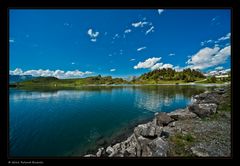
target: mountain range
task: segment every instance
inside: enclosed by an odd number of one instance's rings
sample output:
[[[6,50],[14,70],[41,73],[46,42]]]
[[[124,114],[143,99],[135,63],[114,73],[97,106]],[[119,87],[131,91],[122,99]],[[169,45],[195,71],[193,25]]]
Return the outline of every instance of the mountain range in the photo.
[[[12,84],[10,83],[15,83],[25,81],[30,80],[34,78],[37,78],[32,76],[33,75],[9,75],[9,83]]]

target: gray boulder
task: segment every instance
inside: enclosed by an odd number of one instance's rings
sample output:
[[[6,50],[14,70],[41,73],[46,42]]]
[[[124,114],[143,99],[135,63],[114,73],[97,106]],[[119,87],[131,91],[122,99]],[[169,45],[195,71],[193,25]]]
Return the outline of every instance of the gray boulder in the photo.
[[[128,139],[120,143],[118,143],[113,146],[112,145],[113,152],[107,157],[132,157],[137,156],[137,149],[141,149],[136,137],[133,133],[131,136],[127,138]],[[108,150],[109,153],[111,151],[109,147]]]
[[[209,157],[209,154],[202,149],[197,147],[192,147],[190,148],[193,154],[198,157]]]
[[[186,109],[178,109],[172,112],[168,113],[168,114],[172,119],[176,120],[180,120],[191,119],[197,117],[197,115],[195,113],[191,112],[190,112],[188,108],[184,108]]]
[[[144,124],[138,125],[136,128],[135,126],[134,133],[137,137],[141,136],[150,138],[152,138],[150,137],[155,138],[161,134],[161,127],[156,125],[154,121],[157,121],[155,120],[152,122],[151,122]]]
[[[140,157],[148,157],[152,156],[152,152],[148,145],[151,141],[151,140],[141,136],[140,136],[137,138],[140,146],[141,147],[137,149],[137,156]]]
[[[108,146],[106,150],[107,155],[108,154],[110,154],[114,153],[114,149],[110,146]]]
[[[163,112],[162,112],[160,113],[157,115],[156,114],[156,119],[157,121],[156,122],[158,126],[166,126],[171,122],[175,120],[171,118],[167,113]]]
[[[225,93],[226,93],[227,90],[223,88],[215,88],[214,91],[219,94],[221,95]]]
[[[219,104],[221,99],[221,95],[216,92],[212,92],[208,93],[210,92],[207,92],[200,94],[193,97],[193,101],[195,101],[195,103],[199,104],[208,103],[212,103]]]
[[[96,155],[90,154],[86,154],[88,155],[84,155],[84,157],[96,157]]]
[[[199,104],[193,103],[195,104],[193,104],[189,106],[188,107],[189,111],[190,111],[198,115],[200,118],[207,117],[215,113],[216,113],[217,109],[217,104],[213,103]]]
[[[175,127],[176,125],[175,121],[170,123],[169,124],[170,127]]]
[[[150,156],[155,157],[165,157],[167,156],[167,152],[169,147],[168,142],[163,140],[163,139],[159,137],[155,139],[149,143],[149,146],[152,152],[152,155]]]
[[[97,157],[101,157],[103,153],[104,149],[105,148],[99,148],[97,153],[96,154]]]

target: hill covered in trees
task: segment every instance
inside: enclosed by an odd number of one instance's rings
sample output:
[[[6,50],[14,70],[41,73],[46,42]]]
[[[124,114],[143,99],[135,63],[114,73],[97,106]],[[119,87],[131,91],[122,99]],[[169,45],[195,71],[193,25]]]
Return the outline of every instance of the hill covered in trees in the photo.
[[[109,85],[114,84],[125,84],[129,82],[121,78],[113,78],[110,76],[103,77],[100,75],[97,76],[88,77],[84,78],[66,79],[59,79],[55,77],[41,77],[26,81],[16,83],[15,85],[18,86],[27,86],[54,87],[74,87],[84,85],[96,85],[105,84]]]
[[[142,74],[140,77],[136,78],[135,77],[132,81],[136,83],[147,83],[145,82],[154,83],[169,82],[173,81],[177,83],[187,82],[185,83],[197,81],[206,78],[199,70],[189,69],[185,69],[182,71],[175,71],[174,69],[168,68],[162,68],[164,69],[160,69],[154,70],[150,72]]]
[[[103,77],[101,75],[88,77],[84,78],[62,79],[59,79],[55,77],[40,77],[25,81],[19,82],[12,84],[10,84],[10,87],[53,87],[57,88],[70,87],[77,87],[87,85],[99,85],[134,84],[171,84],[188,83],[192,82],[199,83],[221,83],[228,82],[231,80],[230,76],[227,78],[217,78],[214,76],[210,76],[208,77],[204,76],[202,72],[198,70],[190,69],[185,69],[182,71],[177,71],[173,69],[169,68],[162,68],[164,69],[159,69],[148,72],[143,74],[138,77],[133,77],[131,81],[128,81],[122,78],[112,78],[111,76],[107,76]]]

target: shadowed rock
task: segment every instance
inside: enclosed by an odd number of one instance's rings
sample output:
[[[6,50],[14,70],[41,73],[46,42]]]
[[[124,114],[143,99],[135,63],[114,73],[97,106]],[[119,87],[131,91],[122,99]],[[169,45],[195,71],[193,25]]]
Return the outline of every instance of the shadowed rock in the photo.
[[[156,120],[158,121],[156,121],[158,126],[166,126],[171,122],[175,120],[171,118],[167,113],[163,112],[160,113],[156,115]]]
[[[152,153],[152,157],[166,157],[167,155],[168,147],[169,149],[168,142],[163,140],[163,139],[159,137],[155,139],[149,144],[150,149],[151,147]]]

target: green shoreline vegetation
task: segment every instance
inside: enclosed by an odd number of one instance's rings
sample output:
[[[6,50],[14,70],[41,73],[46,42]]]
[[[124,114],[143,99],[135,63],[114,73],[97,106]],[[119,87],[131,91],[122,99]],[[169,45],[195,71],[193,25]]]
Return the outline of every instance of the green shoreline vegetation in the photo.
[[[10,87],[18,87],[47,88],[68,88],[73,87],[75,88],[83,86],[110,85],[121,85],[125,84],[130,85],[145,85],[152,84],[150,85],[161,84],[175,85],[182,84],[209,84],[213,83],[218,84],[222,84],[230,82],[231,78],[230,71],[227,76],[229,77],[217,78],[215,76],[205,77],[201,71],[192,69],[185,69],[182,71],[176,71],[170,68],[162,68],[164,69],[159,69],[151,71],[152,72],[145,73],[138,77],[133,77],[131,81],[124,80],[123,78],[112,78],[112,76],[108,76],[102,77],[101,75],[88,77],[84,78],[64,79],[59,79],[55,77],[41,77],[35,78],[31,80],[24,81],[10,84]]]

